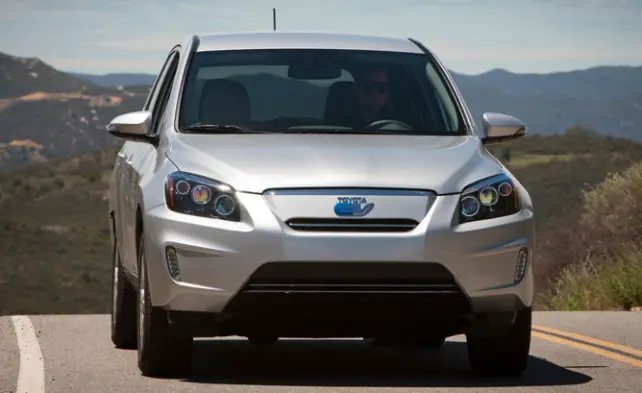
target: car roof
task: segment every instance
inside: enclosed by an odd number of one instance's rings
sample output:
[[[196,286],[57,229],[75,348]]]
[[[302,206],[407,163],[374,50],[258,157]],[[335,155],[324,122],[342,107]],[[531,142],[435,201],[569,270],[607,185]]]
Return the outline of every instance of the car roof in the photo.
[[[271,31],[250,32],[215,33],[196,35],[200,42],[197,51],[260,49],[341,49],[387,51],[413,53],[423,53],[421,49],[413,42],[409,38],[386,36],[324,32]]]

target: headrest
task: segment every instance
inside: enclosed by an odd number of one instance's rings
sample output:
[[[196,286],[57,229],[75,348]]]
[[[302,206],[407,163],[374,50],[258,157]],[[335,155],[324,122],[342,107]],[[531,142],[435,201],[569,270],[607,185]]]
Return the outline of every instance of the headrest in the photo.
[[[206,123],[219,124],[217,123],[230,124],[246,121],[250,119],[250,102],[248,94],[244,86],[238,82],[228,79],[214,79],[208,81],[203,85],[199,107],[199,118],[201,122]]]
[[[326,100],[325,117],[327,121],[341,121],[349,114],[354,102],[354,83],[350,81],[339,81],[330,86]]]

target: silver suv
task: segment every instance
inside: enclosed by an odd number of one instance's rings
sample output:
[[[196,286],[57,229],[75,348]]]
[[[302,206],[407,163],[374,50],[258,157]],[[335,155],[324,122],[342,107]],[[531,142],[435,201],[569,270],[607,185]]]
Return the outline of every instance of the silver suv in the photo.
[[[142,110],[113,118],[106,130],[125,141],[115,163],[109,198],[109,215],[113,246],[113,277],[112,340],[117,348],[138,348],[138,365],[144,376],[188,373],[193,337],[244,336],[257,345],[270,345],[282,337],[359,337],[372,344],[437,348],[448,337],[465,333],[471,369],[488,375],[519,375],[529,359],[533,286],[534,213],[528,191],[484,146],[525,136],[526,126],[513,116],[485,112],[479,129],[447,70],[433,53],[415,39],[338,34],[266,32],[191,36],[171,49]]]

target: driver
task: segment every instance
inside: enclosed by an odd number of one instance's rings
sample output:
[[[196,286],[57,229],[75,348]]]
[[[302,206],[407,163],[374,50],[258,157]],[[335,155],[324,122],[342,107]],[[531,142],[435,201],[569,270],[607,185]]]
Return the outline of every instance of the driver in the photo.
[[[356,98],[356,110],[354,114],[354,121],[362,127],[366,126],[374,121],[389,118],[387,115],[389,111],[389,92],[388,77],[384,70],[377,68],[369,68],[355,76]]]

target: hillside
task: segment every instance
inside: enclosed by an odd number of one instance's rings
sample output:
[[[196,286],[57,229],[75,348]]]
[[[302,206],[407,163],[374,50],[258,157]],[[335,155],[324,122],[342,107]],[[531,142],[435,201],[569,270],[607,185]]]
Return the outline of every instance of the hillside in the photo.
[[[104,195],[106,188],[106,175],[116,154],[116,148],[73,158],[54,159],[45,164],[35,164],[11,173],[0,173],[0,252],[3,256],[3,268],[0,272],[0,315],[31,311],[42,313],[106,312],[109,300],[110,278],[109,236]]]
[[[70,73],[68,74],[90,82],[96,85],[104,87],[133,86],[131,85],[151,85],[155,82],[156,75],[139,73],[113,73],[101,75],[81,73]]]
[[[110,256],[106,194],[110,172],[117,149],[107,149],[75,157],[54,159],[45,164],[36,164],[0,174],[0,253],[3,257],[3,268],[0,272],[0,314],[15,313],[103,313],[109,311],[110,287]],[[562,135],[552,136],[532,136],[492,149],[501,160],[509,148],[510,157],[504,161],[528,188],[533,198],[537,212],[538,244],[536,270],[539,290],[545,290],[551,278],[555,276],[573,260],[556,259],[558,243],[560,223],[573,221],[582,211],[582,191],[599,184],[611,172],[619,172],[642,160],[642,145],[625,140],[603,137],[589,130],[573,129]]]
[[[13,98],[19,97],[39,91],[51,93],[74,93],[90,95],[108,94],[112,89],[98,86],[88,82],[84,79],[60,72],[49,65],[36,58],[26,58],[16,57],[0,52],[0,99]]]
[[[642,162],[639,162],[624,171],[613,173],[604,181],[583,195],[581,211],[551,234],[552,239],[546,248],[545,258],[567,261],[563,269],[556,274],[549,287],[539,291],[539,303],[548,309],[559,310],[629,310],[642,307],[642,222],[639,218],[642,214],[642,205],[638,202],[642,197]]]
[[[44,161],[49,158],[69,156],[120,144],[121,142],[107,134],[104,127],[113,117],[123,112],[134,110],[142,107],[150,86],[134,86],[123,89],[102,87],[58,71],[37,59],[26,59],[0,54],[0,172],[27,163]]]

